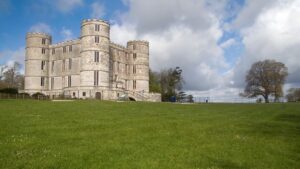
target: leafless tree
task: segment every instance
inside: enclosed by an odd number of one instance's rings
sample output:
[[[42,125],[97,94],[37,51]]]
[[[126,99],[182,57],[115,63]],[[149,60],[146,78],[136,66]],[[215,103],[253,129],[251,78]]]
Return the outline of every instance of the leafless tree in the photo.
[[[3,78],[5,70],[6,70],[7,66],[5,65],[4,65],[0,67],[0,88],[2,88],[6,87],[6,86],[3,80],[5,78]]]
[[[3,74],[1,80],[5,87],[8,88],[14,88],[23,89],[24,85],[24,76],[20,74],[20,72],[19,71],[21,66],[20,63],[16,62],[15,61],[12,67],[10,67],[6,66],[2,74]]]

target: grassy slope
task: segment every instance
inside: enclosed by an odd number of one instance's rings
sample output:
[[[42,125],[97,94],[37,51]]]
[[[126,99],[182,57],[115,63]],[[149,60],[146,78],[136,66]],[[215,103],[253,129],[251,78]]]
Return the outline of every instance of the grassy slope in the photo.
[[[6,100],[0,100],[0,168],[116,168],[129,169],[156,168],[184,169],[191,168],[208,168],[212,169],[225,168],[233,169],[238,168],[265,168],[283,169],[300,168],[300,104],[217,104],[183,105],[160,103],[124,103],[89,101],[63,102]]]

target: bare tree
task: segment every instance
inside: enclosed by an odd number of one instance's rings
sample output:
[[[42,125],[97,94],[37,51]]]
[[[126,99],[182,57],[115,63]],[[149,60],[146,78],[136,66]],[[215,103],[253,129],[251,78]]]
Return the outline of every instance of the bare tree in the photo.
[[[5,65],[4,65],[0,67],[0,88],[2,88],[6,87],[5,82],[2,80],[5,78],[3,78],[5,70],[6,70],[7,66]]]
[[[253,64],[246,77],[246,83],[247,83],[244,91],[243,96],[249,97],[253,97],[262,96],[267,104],[269,101],[269,95],[273,95],[275,99],[275,101],[279,99],[279,97],[283,97],[283,92],[282,88],[285,82],[286,78],[288,74],[288,70],[286,66],[282,63],[281,62],[277,62],[274,60],[266,60],[264,61],[260,61]]]
[[[7,66],[5,65],[1,66],[0,67],[0,81],[3,80],[3,76],[5,71],[7,68]]]
[[[24,85],[24,76],[20,74],[20,72],[19,71],[21,66],[20,63],[16,62],[15,61],[12,67],[6,67],[5,71],[4,69],[2,80],[5,85],[5,87],[10,88],[14,88],[23,89]]]

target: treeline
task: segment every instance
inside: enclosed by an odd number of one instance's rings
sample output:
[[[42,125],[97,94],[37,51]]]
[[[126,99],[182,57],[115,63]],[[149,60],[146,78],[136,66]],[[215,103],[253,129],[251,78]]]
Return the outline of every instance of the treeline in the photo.
[[[176,102],[174,101],[183,102],[193,102],[193,96],[191,95],[187,95],[182,89],[184,83],[184,79],[182,74],[182,70],[179,66],[174,68],[164,69],[159,72],[155,72],[151,70],[150,69],[149,76],[149,88],[150,92],[161,93],[162,99],[162,101],[167,101]]]
[[[20,71],[21,66],[20,63],[16,62],[14,62],[12,66],[2,66],[0,69],[0,93],[9,93],[13,94],[18,93],[18,90],[23,90],[24,88],[24,75],[21,74]]]
[[[287,93],[286,97],[289,102],[300,102],[300,88],[292,88],[288,90],[288,95]]]

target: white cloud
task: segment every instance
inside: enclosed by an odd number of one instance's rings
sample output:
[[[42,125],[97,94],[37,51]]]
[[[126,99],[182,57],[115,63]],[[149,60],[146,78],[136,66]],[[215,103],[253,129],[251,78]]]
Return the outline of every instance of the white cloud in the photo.
[[[18,48],[20,49],[14,50],[9,50],[1,51],[0,54],[0,58],[6,58],[2,60],[6,60],[6,61],[5,65],[9,66],[13,65],[13,64],[15,61],[21,64],[22,65],[21,72],[22,73],[24,72],[24,68],[25,54],[25,48],[23,47]]]
[[[223,33],[220,27],[220,23],[215,13],[207,9],[205,1],[185,0],[158,0],[146,1],[130,0],[126,2],[129,8],[128,12],[121,15],[121,23],[112,25],[111,30],[112,41],[125,44],[127,40],[134,39],[142,39],[150,41],[150,64],[151,68],[157,71],[164,68],[179,66],[183,69],[183,73],[186,82],[185,89],[201,90],[205,90],[219,85],[223,83],[222,78],[223,75],[219,73],[221,69],[226,69],[228,66],[223,55],[223,50],[217,43]]]
[[[29,31],[32,32],[39,32],[50,33],[48,34],[52,33],[52,31],[49,25],[48,25],[44,23],[38,23],[30,27]]]
[[[105,14],[105,10],[104,5],[99,2],[95,2],[91,4],[91,17],[94,18],[98,18],[96,19],[102,18]]]
[[[69,40],[73,39],[73,34],[72,30],[68,29],[67,29],[64,27],[63,27],[60,33],[64,40]]]
[[[224,48],[224,49],[236,44],[237,43],[235,39],[231,38],[232,39],[229,39],[221,44],[220,43],[220,47]]]
[[[284,1],[286,0],[279,0],[277,1],[273,1],[272,5],[264,8],[255,18],[257,18],[248,26],[244,26],[241,30],[245,51],[244,55],[240,58],[234,70],[234,74],[233,79],[236,85],[241,86],[244,84],[244,79],[246,72],[250,67],[253,62],[266,59],[273,59],[285,63],[289,70],[288,83],[300,82],[300,55],[299,57],[300,49],[300,20],[296,16],[300,16],[300,1],[296,0]],[[251,8],[251,4],[250,6],[244,8]]]
[[[237,28],[246,27],[253,24],[259,15],[266,10],[271,7],[275,4],[277,0],[246,0],[243,8],[238,15],[233,24],[233,26]],[[283,0],[281,1],[285,1],[287,0]]]
[[[131,25],[127,23],[128,24],[121,24],[123,25],[115,24],[111,25],[111,29],[110,27],[111,32],[110,36],[113,41],[119,43],[123,45],[127,45],[126,44],[128,40],[132,40],[137,38],[137,32],[134,30],[136,29],[134,25]]]
[[[65,13],[69,12],[79,6],[82,6],[84,4],[82,0],[54,0],[49,2],[53,3],[54,7],[61,12]]]

